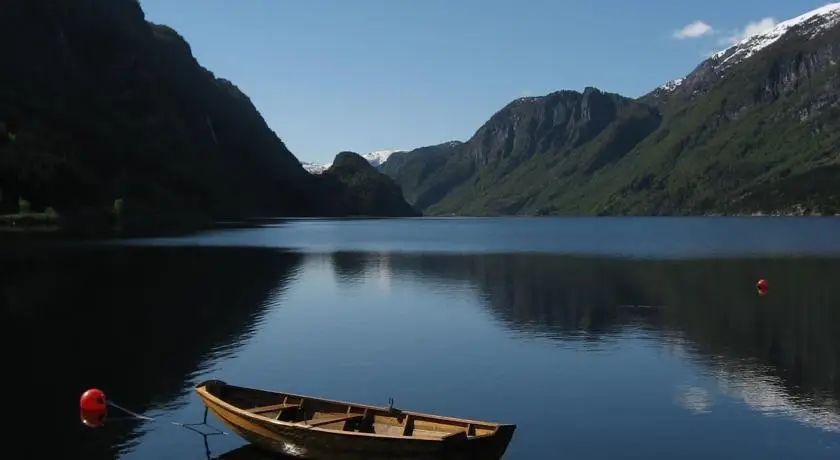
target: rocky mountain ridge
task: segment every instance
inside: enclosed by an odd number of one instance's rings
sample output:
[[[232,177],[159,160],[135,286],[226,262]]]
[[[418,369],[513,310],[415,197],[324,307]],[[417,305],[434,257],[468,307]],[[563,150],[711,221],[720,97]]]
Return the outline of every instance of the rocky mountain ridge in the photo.
[[[660,98],[671,94],[677,91],[695,94],[702,91],[703,87],[719,82],[730,68],[743,62],[783,38],[789,40],[797,37],[809,40],[816,38],[840,24],[840,3],[831,3],[786,21],[781,22],[766,30],[746,37],[728,47],[713,54],[688,75],[668,82],[657,88],[643,98]]]
[[[782,23],[768,31],[747,38],[704,61],[689,75],[664,85],[636,100],[587,88],[582,92],[566,91],[515,100],[494,114],[471,138],[444,158],[418,155],[411,168],[424,171],[423,179],[401,173],[404,166],[384,164],[382,170],[398,182],[408,201],[427,214],[491,215],[640,214],[717,214],[799,212],[834,213],[840,211],[840,194],[834,191],[840,168],[837,148],[840,123],[840,80],[836,66],[840,59],[840,4],[832,4]]]

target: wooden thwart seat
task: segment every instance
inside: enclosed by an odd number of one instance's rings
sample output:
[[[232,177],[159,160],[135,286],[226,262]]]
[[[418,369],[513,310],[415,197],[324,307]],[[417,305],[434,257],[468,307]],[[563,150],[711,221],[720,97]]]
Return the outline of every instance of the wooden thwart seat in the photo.
[[[352,415],[344,415],[336,417],[322,419],[320,420],[307,422],[307,426],[314,427],[325,425],[341,422],[353,421],[357,420],[362,421],[363,415],[361,414],[356,414]]]
[[[248,411],[252,413],[259,414],[276,411],[281,411],[288,408],[293,407],[298,407],[297,403],[293,405],[291,404],[286,404],[280,403],[282,404],[277,404],[257,407],[248,409]]]

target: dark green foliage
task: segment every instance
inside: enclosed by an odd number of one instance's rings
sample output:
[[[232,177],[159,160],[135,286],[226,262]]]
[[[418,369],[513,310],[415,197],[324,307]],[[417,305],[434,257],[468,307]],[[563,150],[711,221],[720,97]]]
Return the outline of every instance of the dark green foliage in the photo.
[[[495,114],[478,132],[442,165],[439,158],[431,156],[411,166],[416,171],[432,170],[432,174],[392,175],[399,182],[408,201],[427,214],[495,215],[500,214],[562,215],[567,214],[645,214],[650,215],[771,212],[791,213],[806,212],[836,213],[837,205],[837,147],[840,143],[840,82],[836,64],[840,59],[840,26],[812,39],[792,33],[749,59],[718,73],[715,59],[703,63],[671,94],[656,91],[635,101],[589,88],[582,93],[562,91],[542,97],[517,100]]]
[[[746,189],[744,195],[733,204],[734,208],[763,210],[769,212],[780,210],[790,210],[807,214],[815,212],[834,215],[840,214],[840,165],[833,164],[827,166],[812,168],[804,172],[793,175],[783,172],[779,173],[777,177],[772,180],[761,183],[751,188]],[[764,204],[768,202],[773,203],[777,209],[771,209]]]
[[[67,1],[29,0],[7,4],[0,15],[0,36],[4,45],[4,67],[0,75],[0,120],[16,138],[0,137],[0,213],[15,213],[19,196],[25,197],[35,210],[52,207],[62,216],[99,214],[112,215],[114,200],[122,199],[122,216],[202,214],[209,217],[267,215],[317,216],[347,214],[348,210],[336,209],[330,198],[267,125],[248,97],[229,81],[217,78],[193,58],[189,44],[170,27],[147,23],[136,0],[77,0]]]

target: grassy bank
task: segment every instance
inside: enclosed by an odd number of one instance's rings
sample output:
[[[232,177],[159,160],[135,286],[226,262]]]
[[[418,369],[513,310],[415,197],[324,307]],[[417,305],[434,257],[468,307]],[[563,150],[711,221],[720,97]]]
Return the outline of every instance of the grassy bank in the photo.
[[[59,230],[60,226],[60,219],[57,213],[51,212],[34,213],[28,212],[23,212],[14,214],[0,215],[0,230],[13,230],[18,231],[37,230],[42,231],[47,230],[52,231]]]
[[[9,214],[0,214],[0,230],[57,230],[60,226],[60,215],[52,208],[48,208],[42,212],[32,212],[30,203],[21,197],[18,201],[18,212]]]
[[[19,213],[0,214],[0,232],[33,233],[51,233],[95,237],[128,236],[154,236],[192,233],[212,227],[214,222],[206,216],[194,213],[157,213],[127,214],[123,212],[122,200],[116,200],[112,209],[105,210],[89,209],[81,209],[60,214],[51,208],[41,212],[32,212],[26,200],[20,200]]]

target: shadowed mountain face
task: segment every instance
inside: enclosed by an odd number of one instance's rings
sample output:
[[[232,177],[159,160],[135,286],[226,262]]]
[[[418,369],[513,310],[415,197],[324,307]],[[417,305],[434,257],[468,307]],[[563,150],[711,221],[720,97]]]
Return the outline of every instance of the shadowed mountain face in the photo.
[[[453,141],[433,146],[423,147],[409,151],[397,152],[393,154],[380,166],[380,170],[391,178],[399,185],[406,200],[420,210],[440,199],[439,195],[426,188],[423,184],[430,180],[464,144],[458,141]]]
[[[607,214],[660,215],[756,212],[840,213],[840,198],[835,185],[840,175],[836,155],[840,118],[840,78],[836,68],[840,58],[840,8],[834,8],[790,28],[769,46],[757,48],[766,37],[737,45],[701,63],[691,74],[634,100],[588,88],[582,92],[562,91],[539,97],[517,99],[492,116],[469,140],[444,159],[435,154],[417,155],[410,168],[398,156],[385,162],[382,169],[399,183],[407,200],[428,215],[567,215]]]
[[[12,432],[31,440],[32,429],[49,422],[49,442],[37,446],[38,456],[62,458],[112,458],[129,447],[138,433],[138,423],[131,421],[115,422],[95,431],[81,425],[78,416],[78,396],[87,388],[98,387],[119,404],[138,412],[164,406],[190,390],[191,381],[220,358],[236,352],[258,325],[273,296],[284,289],[300,263],[300,256],[270,251],[186,248],[49,248],[42,246],[40,250],[4,251],[0,268],[0,311],[4,332],[6,366],[15,382],[30,396],[7,401],[7,414],[15,414]]]
[[[195,61],[188,43],[172,28],[147,22],[137,0],[34,0],[7,4],[0,19],[0,38],[5,45],[4,69],[0,78],[0,213],[17,212],[19,197],[28,200],[37,212],[51,206],[67,219],[82,213],[89,220],[113,210],[115,201],[121,199],[123,216],[169,213],[220,216],[288,215],[297,216],[344,216],[355,211],[337,206],[330,193],[352,192],[345,182],[337,181],[328,193],[322,180],[309,174],[267,125],[248,97],[231,82],[218,77]],[[378,209],[369,207],[368,212],[375,215]]]
[[[399,187],[386,175],[381,173],[366,159],[354,152],[341,152],[335,158],[330,167],[321,174],[316,176],[322,183],[323,188],[333,199],[337,207],[344,210],[350,215],[383,216],[393,217],[408,216],[414,217],[421,215],[406,202]]]

